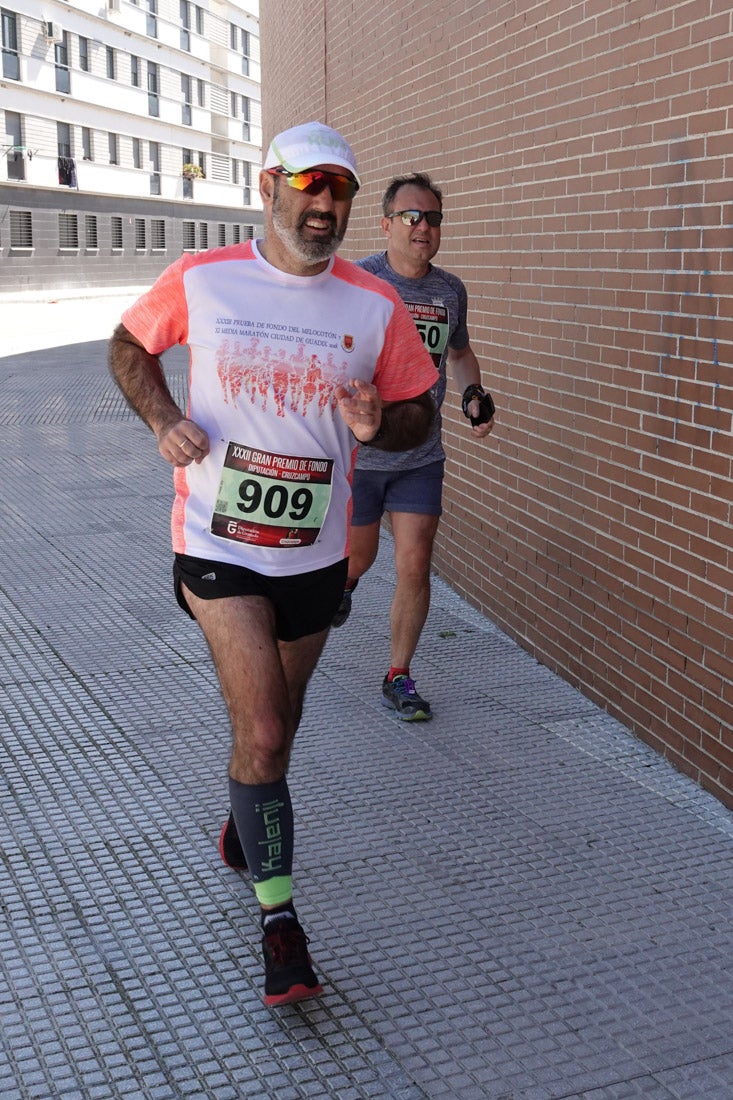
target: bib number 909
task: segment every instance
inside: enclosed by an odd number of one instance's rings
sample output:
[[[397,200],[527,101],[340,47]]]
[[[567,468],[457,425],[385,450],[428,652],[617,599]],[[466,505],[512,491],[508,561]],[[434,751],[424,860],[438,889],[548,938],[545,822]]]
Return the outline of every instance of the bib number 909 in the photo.
[[[254,479],[244,479],[239,486],[238,493],[240,498],[236,505],[237,509],[245,515],[259,513],[270,519],[281,519],[284,515],[289,520],[296,523],[305,519],[313,505],[313,492],[304,486],[292,487],[282,484],[271,484],[264,492],[261,483]]]

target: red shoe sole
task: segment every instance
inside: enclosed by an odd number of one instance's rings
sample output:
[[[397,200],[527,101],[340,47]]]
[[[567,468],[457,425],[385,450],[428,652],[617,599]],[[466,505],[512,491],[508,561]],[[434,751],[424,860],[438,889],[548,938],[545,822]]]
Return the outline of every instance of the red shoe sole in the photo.
[[[309,998],[319,996],[324,992],[320,984],[312,987],[308,987],[302,984],[292,986],[289,990],[281,994],[264,995],[264,1004],[269,1007],[277,1006],[294,1003]]]
[[[220,834],[218,847],[221,860],[228,868],[236,870],[247,870],[247,866],[246,862],[242,863],[233,863],[226,859],[224,844],[224,839],[229,823],[227,820],[222,828]]]

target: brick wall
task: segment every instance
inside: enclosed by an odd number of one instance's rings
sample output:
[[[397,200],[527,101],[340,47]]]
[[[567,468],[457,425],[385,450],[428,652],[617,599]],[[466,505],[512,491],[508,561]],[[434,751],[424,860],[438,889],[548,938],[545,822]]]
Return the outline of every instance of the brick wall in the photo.
[[[379,197],[388,177],[403,170],[426,169],[445,190],[447,212],[439,263],[463,276],[470,294],[470,333],[498,405],[498,425],[487,444],[469,442],[449,390],[446,436],[449,456],[445,509],[434,560],[439,573],[536,656],[572,682],[723,801],[733,806],[731,473],[733,384],[733,147],[732,12],[728,2],[615,3],[611,0],[426,4],[385,1],[376,6],[328,0],[317,6],[270,0],[262,9],[264,140],[285,126],[316,116],[344,131],[357,151],[365,185],[355,203],[344,254],[354,256],[380,248]]]

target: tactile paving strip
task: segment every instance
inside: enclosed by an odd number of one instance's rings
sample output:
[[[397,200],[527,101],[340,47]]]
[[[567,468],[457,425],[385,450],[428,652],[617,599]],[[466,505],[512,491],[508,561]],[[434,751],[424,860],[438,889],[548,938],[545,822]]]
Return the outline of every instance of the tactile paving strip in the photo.
[[[728,812],[436,581],[433,604],[413,671],[436,713],[432,723],[400,724],[380,703],[393,575],[389,538],[355,596],[352,618],[331,637],[309,691],[290,774],[296,817],[296,896],[325,992],[320,1000],[273,1012],[263,1007],[256,907],[247,880],[221,866],[215,847],[226,804],[227,720],[203,639],[172,599],[168,539],[170,476],[148,432],[130,413],[108,376],[99,342],[0,359],[4,464],[0,558],[0,1091],[1,1100],[223,1100],[301,1098],[429,1100],[723,1100],[733,1094],[733,860],[733,830]],[[177,400],[185,395],[185,351],[169,360]]]

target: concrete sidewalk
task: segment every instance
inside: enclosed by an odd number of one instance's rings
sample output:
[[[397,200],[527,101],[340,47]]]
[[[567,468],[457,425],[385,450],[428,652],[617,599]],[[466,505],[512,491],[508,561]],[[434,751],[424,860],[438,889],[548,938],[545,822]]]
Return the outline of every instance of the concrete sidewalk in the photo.
[[[144,287],[77,290],[73,292],[51,291],[45,294],[35,291],[0,295],[0,356],[7,356],[99,340],[106,340],[118,322],[121,314],[143,291]]]
[[[2,1100],[297,1100],[304,1098],[396,1100],[725,1100],[733,1096],[733,822],[730,814],[436,581],[433,606],[413,672],[436,712],[432,723],[401,725],[379,703],[379,689],[388,654],[388,610],[393,578],[389,541],[358,590],[351,620],[332,635],[311,687],[290,773],[297,831],[295,879],[298,905],[325,996],[277,1011],[264,1008],[256,906],[247,880],[220,864],[216,841],[227,807],[227,722],[204,642],[171,597],[168,521],[172,482],[148,432],[131,414],[107,374],[101,333],[95,340],[0,358],[3,463],[0,547],[0,1092]],[[173,389],[184,394],[186,352],[167,356]]]

